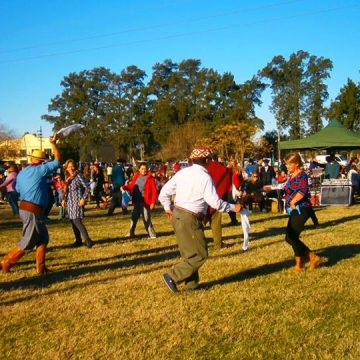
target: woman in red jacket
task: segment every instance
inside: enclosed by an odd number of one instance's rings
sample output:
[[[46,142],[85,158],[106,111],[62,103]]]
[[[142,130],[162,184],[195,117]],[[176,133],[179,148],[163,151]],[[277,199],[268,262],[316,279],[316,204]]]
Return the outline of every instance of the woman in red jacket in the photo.
[[[142,216],[145,228],[148,233],[150,238],[156,238],[156,234],[151,219],[151,211],[155,206],[157,194],[155,179],[149,171],[146,163],[141,163],[138,172],[133,177],[129,185],[125,185],[120,189],[131,191],[134,208],[131,215],[131,219],[130,230],[126,237],[132,238],[135,234],[135,229],[138,220],[141,214]]]

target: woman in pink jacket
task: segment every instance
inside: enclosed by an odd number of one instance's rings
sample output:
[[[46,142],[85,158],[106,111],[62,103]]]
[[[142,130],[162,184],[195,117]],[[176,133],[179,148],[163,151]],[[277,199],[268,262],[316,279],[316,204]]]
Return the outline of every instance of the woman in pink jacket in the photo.
[[[19,215],[18,199],[18,195],[15,189],[17,173],[18,173],[18,169],[16,165],[12,165],[7,169],[8,175],[5,180],[0,186],[0,188],[5,187],[6,189],[7,199],[12,209],[13,215],[15,216]]]
[[[130,238],[134,237],[136,225],[140,215],[142,216],[145,228],[150,238],[156,238],[156,234],[151,219],[151,211],[155,206],[157,194],[155,179],[149,171],[146,163],[141,163],[139,167],[139,171],[134,175],[130,183],[121,187],[122,190],[127,190],[131,191],[133,204],[134,208],[131,215],[131,221],[129,233],[126,236]]]

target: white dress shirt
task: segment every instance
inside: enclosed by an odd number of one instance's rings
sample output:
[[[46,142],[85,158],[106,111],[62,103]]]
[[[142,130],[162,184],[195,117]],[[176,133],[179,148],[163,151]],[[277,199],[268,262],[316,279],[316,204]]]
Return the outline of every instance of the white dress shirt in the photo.
[[[221,212],[235,211],[235,206],[220,199],[216,192],[216,190],[212,180],[206,169],[202,166],[195,164],[191,166],[183,169],[176,173],[163,187],[159,195],[159,200],[164,207],[165,211],[170,210],[171,202],[171,197],[175,194],[175,206],[181,207],[194,213],[199,213],[206,214],[208,205]]]

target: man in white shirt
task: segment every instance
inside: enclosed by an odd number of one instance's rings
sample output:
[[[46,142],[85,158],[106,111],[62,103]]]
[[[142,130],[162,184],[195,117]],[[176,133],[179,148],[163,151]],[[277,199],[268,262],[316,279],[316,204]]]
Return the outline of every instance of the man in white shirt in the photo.
[[[163,280],[172,292],[177,292],[177,284],[185,282],[185,291],[195,290],[199,285],[199,277],[198,270],[203,264],[208,257],[207,244],[204,234],[203,221],[206,214],[208,205],[221,212],[227,212],[232,211],[241,212],[241,204],[231,204],[219,198],[212,180],[206,168],[207,163],[211,156],[211,152],[209,148],[203,147],[197,147],[192,152],[190,157],[193,161],[193,165],[183,169],[175,174],[163,187],[159,196],[159,200],[163,206],[166,213],[174,228],[177,241],[182,260],[181,262],[173,266],[171,270],[163,275]],[[175,195],[175,203],[172,207],[171,200],[173,195]]]

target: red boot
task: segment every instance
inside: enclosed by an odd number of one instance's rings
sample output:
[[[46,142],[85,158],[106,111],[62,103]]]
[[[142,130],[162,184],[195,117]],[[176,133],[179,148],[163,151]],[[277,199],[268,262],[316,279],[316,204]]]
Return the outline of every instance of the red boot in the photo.
[[[17,246],[16,246],[5,256],[1,262],[2,271],[5,273],[7,273],[9,272],[11,267],[20,259],[24,256],[25,252],[20,248]]]
[[[45,265],[45,264],[46,244],[40,244],[36,249],[36,272],[39,274],[44,274],[48,272],[49,272]]]

